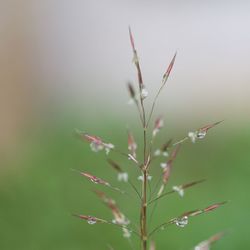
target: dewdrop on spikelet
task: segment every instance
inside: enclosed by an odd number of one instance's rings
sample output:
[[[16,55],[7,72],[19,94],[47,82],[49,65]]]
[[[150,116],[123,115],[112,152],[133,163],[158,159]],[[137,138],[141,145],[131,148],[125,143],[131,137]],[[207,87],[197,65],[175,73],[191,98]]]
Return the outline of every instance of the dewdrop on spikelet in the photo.
[[[148,96],[148,91],[144,85],[142,85],[141,92],[141,98],[144,99]]]

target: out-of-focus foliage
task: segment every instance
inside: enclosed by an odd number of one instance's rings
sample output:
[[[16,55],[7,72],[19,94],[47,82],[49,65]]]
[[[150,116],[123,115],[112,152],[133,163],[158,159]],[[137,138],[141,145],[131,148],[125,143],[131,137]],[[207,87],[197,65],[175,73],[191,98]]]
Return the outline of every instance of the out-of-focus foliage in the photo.
[[[23,145],[24,156],[16,163],[9,166],[9,171],[5,169],[0,177],[0,249],[17,250],[53,250],[108,249],[107,244],[112,245],[114,249],[123,250],[129,249],[129,245],[122,237],[120,230],[109,225],[89,225],[85,222],[72,216],[72,213],[88,214],[107,219],[113,218],[109,210],[90,192],[85,191],[99,188],[74,172],[70,171],[71,168],[88,171],[106,179],[112,183],[117,184],[116,173],[105,161],[105,152],[95,153],[91,152],[88,145],[83,143],[72,135],[73,128],[66,125],[56,125],[37,134],[30,142]],[[184,228],[178,228],[174,225],[156,235],[157,249],[191,249],[199,242],[220,231],[227,231],[226,236],[214,245],[212,249],[248,249],[250,245],[247,220],[250,208],[249,193],[249,169],[250,162],[249,151],[250,131],[244,126],[239,130],[224,129],[222,124],[212,131],[205,139],[194,144],[190,143],[185,144],[174,167],[169,186],[177,185],[206,177],[207,181],[187,190],[183,199],[177,195],[172,195],[161,200],[155,214],[152,226],[168,220],[184,212],[201,207],[223,200],[231,200],[228,204],[213,212],[196,217]],[[109,123],[102,123],[98,131],[88,131],[96,133],[124,149],[126,148],[126,136],[119,124],[114,121]],[[105,191],[116,199],[119,206],[131,220],[139,220],[136,216],[139,208],[139,203],[129,197],[121,195],[104,187]],[[112,151],[110,156],[121,163],[124,169],[133,167],[127,159],[118,157]],[[154,181],[162,171],[157,161],[152,173]],[[133,168],[131,180],[139,186],[138,173]],[[181,138],[187,130],[183,129],[174,132],[174,136]],[[124,189],[133,192],[126,184],[122,184]],[[138,131],[134,131],[135,136],[139,137]],[[168,134],[165,130],[159,133]]]

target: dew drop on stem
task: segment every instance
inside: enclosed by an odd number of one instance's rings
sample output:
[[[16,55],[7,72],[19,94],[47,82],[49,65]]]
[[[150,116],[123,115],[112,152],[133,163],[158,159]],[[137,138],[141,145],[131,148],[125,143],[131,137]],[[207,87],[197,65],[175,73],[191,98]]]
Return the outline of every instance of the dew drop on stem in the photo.
[[[89,219],[88,217],[87,223],[91,225],[96,224],[97,221],[95,221],[97,220],[91,217]]]
[[[207,132],[205,131],[198,131],[197,134],[197,138],[199,139],[203,139],[206,135]]]
[[[185,217],[178,218],[175,220],[175,224],[179,227],[183,227],[182,228],[186,226],[188,223],[188,217],[187,216],[183,216]]]

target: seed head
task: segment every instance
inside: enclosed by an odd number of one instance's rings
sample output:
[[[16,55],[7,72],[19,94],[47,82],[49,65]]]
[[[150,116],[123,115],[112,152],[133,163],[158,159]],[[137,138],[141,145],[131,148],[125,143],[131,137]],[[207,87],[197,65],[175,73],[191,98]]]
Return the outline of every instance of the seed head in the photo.
[[[179,153],[180,145],[178,145],[172,152],[170,156],[170,158],[167,162],[163,169],[163,182],[165,186],[166,184],[167,183],[170,176],[171,171],[173,162],[176,158],[178,151]],[[164,166],[162,165],[161,165],[162,167]]]
[[[85,172],[80,172],[81,175],[87,178],[91,181],[96,184],[99,184],[107,186],[112,186],[106,181],[105,181],[102,179],[98,177],[97,177]]]
[[[95,191],[95,192],[108,207],[111,211],[113,215],[114,218],[113,223],[115,224],[124,225],[128,225],[129,223],[129,221],[125,216],[119,209],[114,200],[108,197],[107,197],[105,193],[100,191]]]
[[[218,233],[212,236],[208,239],[204,241],[203,241],[196,246],[195,246],[194,250],[209,250],[211,245],[215,242],[219,240],[223,237],[224,233],[220,232],[222,233]]]
[[[174,56],[171,61],[166,71],[163,76],[162,83],[162,85],[165,85],[166,81],[167,81],[172,69],[174,65],[175,60],[177,53],[177,51],[174,55]]]
[[[223,121],[220,121],[218,122],[204,126],[205,127],[200,128],[194,132],[190,132],[189,131],[188,136],[193,143],[195,143],[197,139],[201,139],[205,138],[206,134],[207,134],[208,130],[221,123]]]
[[[113,168],[115,170],[118,172],[118,176],[117,177],[118,181],[122,181],[127,182],[128,180],[128,173],[124,172],[121,167],[117,163],[110,159],[108,159],[108,162]]]
[[[153,137],[157,136],[156,135],[164,125],[164,122],[162,116],[161,116],[156,119],[153,131]]]
[[[133,85],[130,83],[127,84],[128,88],[129,94],[132,100],[134,100],[136,97],[135,91]]]
[[[140,67],[139,60],[136,49],[135,50],[135,45],[133,36],[130,26],[129,29],[129,34],[131,45],[133,52],[133,61],[135,65],[136,66],[138,79],[140,90],[142,89],[143,85],[142,75]]]
[[[156,246],[154,241],[151,241],[150,244],[150,250],[156,250]]]
[[[128,132],[128,149],[133,157],[136,158],[136,153],[137,145],[134,138],[133,134],[129,131]]]
[[[88,224],[92,225],[98,223],[108,223],[107,221],[93,216],[87,215],[81,215],[73,214],[73,216],[75,216],[88,222]]]

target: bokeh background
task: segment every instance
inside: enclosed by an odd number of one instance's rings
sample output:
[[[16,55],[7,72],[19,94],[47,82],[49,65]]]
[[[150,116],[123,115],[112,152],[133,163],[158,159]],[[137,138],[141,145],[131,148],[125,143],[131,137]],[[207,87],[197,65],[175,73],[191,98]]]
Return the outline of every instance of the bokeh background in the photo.
[[[218,120],[225,120],[222,124],[211,130],[206,139],[195,144],[188,143],[184,145],[176,162],[169,186],[205,178],[206,182],[187,191],[183,199],[175,195],[159,203],[152,226],[191,209],[202,208],[214,202],[230,200],[226,206],[206,215],[195,218],[183,229],[172,227],[156,235],[157,249],[192,249],[194,245],[220,231],[226,231],[226,236],[214,245],[212,249],[250,249],[248,230],[250,204],[249,197],[250,138],[249,97],[250,89],[249,80],[250,48],[249,15],[250,3],[246,1],[151,1],[42,0],[2,1],[0,3],[0,78],[1,82],[0,101],[1,120],[0,127],[0,249],[6,250],[81,249],[95,250],[108,249],[108,243],[115,249],[129,249],[128,243],[123,239],[120,231],[105,225],[90,225],[71,216],[72,213],[92,214],[104,218],[111,218],[111,214],[91,191],[97,187],[78,176],[71,168],[89,171],[118,185],[115,174],[106,162],[106,156],[102,153],[96,154],[90,151],[89,146],[75,138],[72,131],[77,128],[102,137],[126,151],[127,127],[132,129],[139,144],[142,140],[139,122],[135,107],[127,105],[129,97],[126,88],[126,81],[136,82],[136,73],[131,61],[132,55],[128,37],[128,25],[132,27],[141,63],[145,83],[150,93],[146,102],[148,107],[159,86],[163,73],[176,50],[178,55],[171,77],[159,100],[155,115],[163,114],[166,126],[162,131],[157,146],[169,138],[180,139],[189,131]],[[117,201],[122,210],[133,220],[137,220],[138,203],[136,199],[124,197],[107,190]],[[110,157],[120,162],[131,174],[131,180],[139,186],[137,179],[138,173],[127,160],[111,153]],[[160,173],[159,161],[152,171],[154,182]],[[130,188],[122,185],[125,190]]]

